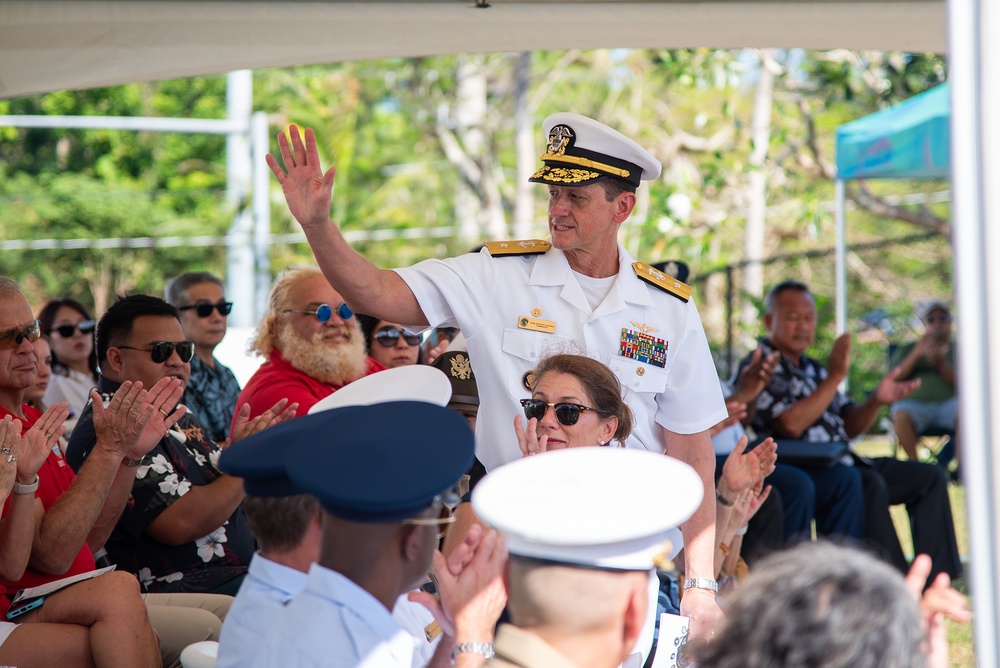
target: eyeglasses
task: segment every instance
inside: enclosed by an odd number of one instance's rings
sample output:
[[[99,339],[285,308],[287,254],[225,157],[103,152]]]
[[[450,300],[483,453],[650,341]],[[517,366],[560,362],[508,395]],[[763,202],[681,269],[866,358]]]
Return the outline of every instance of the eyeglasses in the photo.
[[[34,343],[40,336],[40,325],[38,320],[35,321],[21,329],[13,328],[0,333],[0,349],[14,349],[20,346],[26,340],[30,343]]]
[[[390,326],[385,326],[377,331],[374,335],[374,339],[381,345],[386,348],[391,348],[397,346],[401,336],[409,346],[416,346],[420,344],[421,340],[421,336],[407,333],[398,328]]]
[[[535,399],[522,399],[520,402],[528,419],[536,419],[540,422],[544,417],[548,408],[553,406],[557,421],[566,426],[571,426],[577,423],[582,411],[592,411],[598,414],[606,414],[606,411],[577,404],[567,403],[549,403]]]
[[[187,363],[191,361],[194,355],[195,345],[193,341],[184,341],[176,343],[165,341],[152,342],[150,349],[127,346],[114,346],[121,349],[133,350],[150,353],[152,361],[158,364],[166,362],[171,356],[176,348],[178,355],[183,362]]]
[[[78,329],[81,334],[91,334],[95,329],[95,320],[85,320],[73,325],[63,325],[50,329],[49,333],[56,332],[63,338],[71,338]]]
[[[435,508],[439,510],[439,517],[435,518],[409,518],[402,520],[402,524],[420,526],[441,526],[442,528],[438,534],[438,540],[442,539],[445,535],[447,531],[447,527],[455,522],[454,509],[460,502],[462,498],[457,494],[457,489],[454,488],[443,494],[435,496],[430,507]]]
[[[950,315],[934,315],[926,317],[926,322],[930,324],[941,323],[946,323],[951,322],[952,318]]]
[[[178,307],[178,311],[184,311],[194,309],[198,317],[202,318],[206,318],[211,316],[213,310],[217,310],[221,316],[228,316],[232,310],[233,302],[203,303],[205,302]]]
[[[318,321],[322,323],[329,321],[333,314],[333,310],[329,304],[322,304],[314,310],[298,309],[285,309],[283,313],[301,313],[311,315],[315,315]],[[354,314],[347,304],[342,302],[335,310],[339,318],[346,321],[351,318]]]

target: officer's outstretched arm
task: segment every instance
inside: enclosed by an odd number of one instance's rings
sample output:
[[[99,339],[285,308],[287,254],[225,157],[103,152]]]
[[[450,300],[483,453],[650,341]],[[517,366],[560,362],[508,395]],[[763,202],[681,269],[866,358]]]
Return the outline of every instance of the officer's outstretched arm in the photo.
[[[314,132],[306,128],[304,144],[297,125],[290,125],[288,131],[291,144],[284,133],[277,135],[284,169],[270,153],[266,157],[266,162],[281,185],[289,210],[302,227],[319,266],[330,283],[341,295],[352,309],[389,321],[415,325],[428,324],[416,298],[403,280],[395,272],[378,268],[351,248],[330,216],[331,199],[336,168],[332,167],[324,173],[321,168]]]

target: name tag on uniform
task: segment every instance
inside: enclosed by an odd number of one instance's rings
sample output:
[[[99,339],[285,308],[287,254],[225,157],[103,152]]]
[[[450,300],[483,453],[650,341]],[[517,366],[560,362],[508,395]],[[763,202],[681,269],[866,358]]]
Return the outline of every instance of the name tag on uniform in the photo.
[[[521,316],[518,320],[518,328],[546,333],[554,333],[556,328],[556,322],[525,316]]]

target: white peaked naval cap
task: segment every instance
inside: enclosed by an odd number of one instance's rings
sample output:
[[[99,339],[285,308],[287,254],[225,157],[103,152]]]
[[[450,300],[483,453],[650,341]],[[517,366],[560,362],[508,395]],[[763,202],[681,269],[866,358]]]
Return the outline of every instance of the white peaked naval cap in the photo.
[[[546,139],[545,153],[541,157],[543,165],[528,181],[558,185],[586,185],[610,178],[638,187],[642,180],[654,180],[661,175],[662,165],[651,153],[630,138],[608,126],[582,115],[568,112],[560,112],[548,116],[543,122],[542,128]]]
[[[418,401],[435,404],[439,406],[447,406],[452,394],[452,385],[445,373],[434,367],[418,364],[387,369],[365,376],[337,390],[311,407],[308,414],[349,406],[364,406],[397,401]]]
[[[705,490],[702,480],[692,467],[667,455],[638,450],[594,446],[565,449],[530,456],[495,469],[476,486],[471,499],[476,516],[505,535],[509,554],[569,564],[609,570],[650,570],[672,551],[667,540],[668,531],[686,521],[699,506]]]

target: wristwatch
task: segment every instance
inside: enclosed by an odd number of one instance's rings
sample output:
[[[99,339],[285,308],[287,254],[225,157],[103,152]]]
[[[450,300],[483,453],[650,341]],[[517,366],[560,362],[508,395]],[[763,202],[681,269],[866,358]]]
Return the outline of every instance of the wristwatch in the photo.
[[[452,652],[452,662],[454,662],[459,654],[464,653],[470,653],[482,656],[488,660],[494,658],[495,654],[493,644],[485,642],[463,642],[455,645]]]
[[[13,488],[14,494],[34,494],[39,486],[39,477],[36,475],[34,482],[27,484],[22,484],[15,481]]]
[[[718,585],[717,580],[705,578],[688,578],[684,581],[683,588],[684,590],[693,589],[703,589],[718,593]]]

